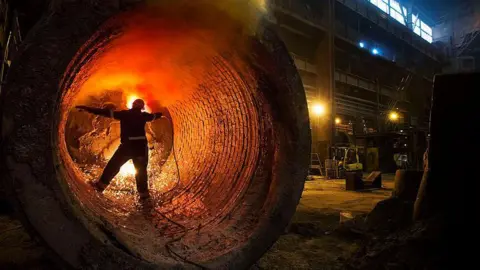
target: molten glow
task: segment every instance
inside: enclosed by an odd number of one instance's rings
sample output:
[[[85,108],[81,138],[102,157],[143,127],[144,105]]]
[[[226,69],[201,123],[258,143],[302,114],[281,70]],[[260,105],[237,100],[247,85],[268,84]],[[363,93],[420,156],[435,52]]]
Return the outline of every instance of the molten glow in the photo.
[[[395,121],[398,120],[399,117],[398,113],[394,112],[392,112],[389,114],[389,118],[391,121]]]
[[[89,62],[83,65],[72,85],[79,88],[74,97],[73,105],[98,104],[106,101],[114,103],[119,109],[131,108],[134,100],[141,97],[148,105],[145,110],[154,112],[165,107],[178,116],[172,115],[180,124],[188,120],[182,113],[186,104],[193,104],[192,100],[204,96],[202,91],[206,91],[225,78],[220,73],[230,70],[229,66],[222,67],[228,62],[236,67],[230,71],[250,73],[250,66],[245,61],[252,48],[252,39],[260,14],[266,7],[265,0],[175,0],[147,0],[147,5],[136,10],[126,12],[112,19],[106,26],[114,25],[115,33],[105,47],[95,48],[95,57],[89,58]],[[166,147],[153,139],[154,151],[149,151],[151,165],[148,170],[152,194],[156,192],[162,193],[171,189],[186,178],[180,178],[180,172],[172,156],[168,156],[168,162],[162,163],[163,158],[159,149]],[[130,161],[122,166],[118,174],[105,193],[121,205],[128,196],[125,190],[135,190],[135,168]],[[205,138],[215,126],[199,127],[189,125],[185,135],[198,134],[198,138]],[[194,143],[191,150],[198,155],[207,155],[202,144]],[[85,172],[91,171],[98,175],[100,169],[85,168]],[[195,117],[206,113],[199,107]],[[251,88],[255,89],[255,79],[251,78]],[[184,162],[189,162],[188,156]],[[224,85],[230,84],[222,81]],[[94,177],[92,172],[89,177]]]
[[[219,52],[229,52],[234,50],[241,54],[251,48],[247,45],[248,36],[255,32],[258,20],[266,7],[265,0],[240,1],[236,0],[211,0],[193,1],[185,0],[171,1],[149,0],[147,7],[140,12],[124,13],[111,21],[122,25],[122,34],[112,40],[107,49],[100,53],[91,66],[84,66],[92,71],[82,84],[80,94],[76,96],[75,104],[89,104],[91,96],[100,99],[108,92],[122,92],[130,101],[130,96],[138,96],[146,100],[153,111],[161,107],[167,107],[190,98],[214,67]],[[243,62],[237,69],[242,69]]]
[[[127,102],[126,104],[127,108],[131,109],[133,106],[134,101],[140,98],[141,97],[139,97],[135,95],[129,95],[127,98]],[[146,105],[145,106],[144,111],[151,113],[151,109]]]
[[[322,104],[315,104],[314,106],[313,104],[312,110],[313,108],[313,113],[318,116],[321,116],[325,114],[326,110],[325,111],[325,106]]]
[[[124,164],[121,168],[119,172],[119,176],[123,177],[135,175],[136,174],[136,170],[134,166],[132,161],[128,161],[128,162]]]
[[[136,99],[138,99],[138,97],[134,95],[130,95],[127,99],[127,106],[130,110],[133,106],[133,104]]]

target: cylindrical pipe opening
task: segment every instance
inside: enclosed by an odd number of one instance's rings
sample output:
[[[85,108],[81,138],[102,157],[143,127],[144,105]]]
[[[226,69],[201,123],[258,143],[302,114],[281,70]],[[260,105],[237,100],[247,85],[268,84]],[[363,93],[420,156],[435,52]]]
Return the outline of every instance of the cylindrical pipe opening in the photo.
[[[4,109],[16,124],[8,136],[12,146],[4,150],[10,177],[20,183],[14,190],[31,225],[52,249],[74,267],[94,264],[100,267],[148,268],[153,265],[166,268],[200,266],[215,268],[246,268],[261,256],[282,233],[298,203],[308,168],[310,140],[308,117],[305,95],[298,74],[286,49],[265,20],[258,28],[246,27],[238,17],[225,13],[221,7],[212,6],[199,12],[196,1],[176,1],[183,4],[152,8],[138,8],[109,17],[97,11],[97,7],[75,2],[68,4],[54,16],[45,17],[27,42],[40,44],[26,47],[9,74],[6,99],[19,102],[9,102]],[[87,182],[97,180],[103,168],[120,143],[120,126],[116,120],[91,115],[73,109],[77,105],[125,110],[134,98],[143,98],[150,112],[163,112],[167,117],[146,125],[149,148],[148,174],[151,204],[146,206],[138,202],[134,169],[131,163],[125,164],[102,195],[94,191]],[[30,91],[30,80],[18,78],[33,78],[37,87]],[[69,238],[68,248],[62,239]]]
[[[175,248],[189,247],[182,255],[196,261],[208,261],[242,245],[255,221],[239,218],[245,194],[256,173],[268,173],[272,169],[259,163],[261,159],[273,160],[275,140],[271,133],[271,116],[262,94],[258,89],[257,77],[253,76],[254,71],[243,52],[249,40],[220,35],[225,33],[214,31],[207,25],[188,23],[177,17],[158,10],[154,11],[141,9],[115,18],[97,33],[80,51],[65,74],[68,82],[64,84],[58,137],[61,144],[59,156],[69,172],[65,179],[76,198],[93,218],[113,232],[126,248],[152,262],[168,261],[169,243]],[[125,164],[102,196],[88,188],[87,181],[96,181],[106,163],[120,143],[119,121],[86,114],[72,109],[73,105],[108,106],[119,109],[127,109],[130,101],[138,97],[146,99],[148,111],[168,111],[168,117],[147,124],[146,130],[149,141],[149,188],[152,195],[153,211],[145,213],[137,202],[133,163]],[[266,181],[257,186],[259,194],[252,203],[262,205],[266,199],[270,182]]]

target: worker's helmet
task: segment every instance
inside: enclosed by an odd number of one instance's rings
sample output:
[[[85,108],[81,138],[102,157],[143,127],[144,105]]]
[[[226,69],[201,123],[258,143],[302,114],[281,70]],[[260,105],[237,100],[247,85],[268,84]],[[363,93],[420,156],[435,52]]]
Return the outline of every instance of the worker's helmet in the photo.
[[[132,109],[138,109],[143,110],[145,106],[145,102],[141,99],[137,99],[133,102],[132,107]]]

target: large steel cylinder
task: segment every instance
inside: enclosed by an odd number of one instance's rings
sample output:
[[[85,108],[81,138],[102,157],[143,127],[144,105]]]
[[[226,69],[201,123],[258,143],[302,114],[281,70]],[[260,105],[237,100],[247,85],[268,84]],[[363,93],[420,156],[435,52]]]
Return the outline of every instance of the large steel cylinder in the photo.
[[[286,48],[266,20],[261,20],[252,33],[236,32],[236,21],[228,26],[228,16],[206,22],[198,17],[194,6],[177,14],[168,12],[152,15],[152,9],[134,7],[124,11],[107,1],[66,1],[44,17],[28,35],[10,69],[5,87],[3,113],[7,129],[3,153],[6,182],[15,196],[17,205],[29,229],[66,263],[74,268],[121,269],[187,268],[200,267],[216,269],[246,269],[263,255],[282,233],[293,215],[300,198],[308,168],[311,142],[306,99],[300,78]],[[134,95],[144,97],[151,109],[166,112],[171,120],[163,119],[148,126],[147,135],[150,141],[149,183],[152,196],[151,205],[146,207],[137,202],[133,175],[117,176],[102,196],[89,187],[88,182],[96,179],[118,143],[118,124],[114,120],[90,116],[74,110],[74,105],[112,106],[122,110]],[[130,70],[132,63],[152,63],[149,69],[141,65]],[[208,13],[221,16],[221,8]],[[153,15],[151,25],[146,19]],[[231,35],[226,39],[223,30]],[[158,57],[166,61],[155,62]]]

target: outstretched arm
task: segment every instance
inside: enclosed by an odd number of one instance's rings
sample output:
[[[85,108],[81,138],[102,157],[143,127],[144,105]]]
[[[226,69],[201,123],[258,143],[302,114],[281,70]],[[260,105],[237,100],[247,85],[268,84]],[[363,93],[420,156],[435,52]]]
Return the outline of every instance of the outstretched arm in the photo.
[[[164,115],[161,113],[155,113],[151,114],[149,113],[145,113],[146,120],[149,121],[153,121],[157,119],[159,119]]]
[[[104,109],[96,108],[85,106],[76,106],[77,109],[81,111],[85,111],[93,114],[102,116],[107,117],[114,118],[115,111],[108,109]]]

